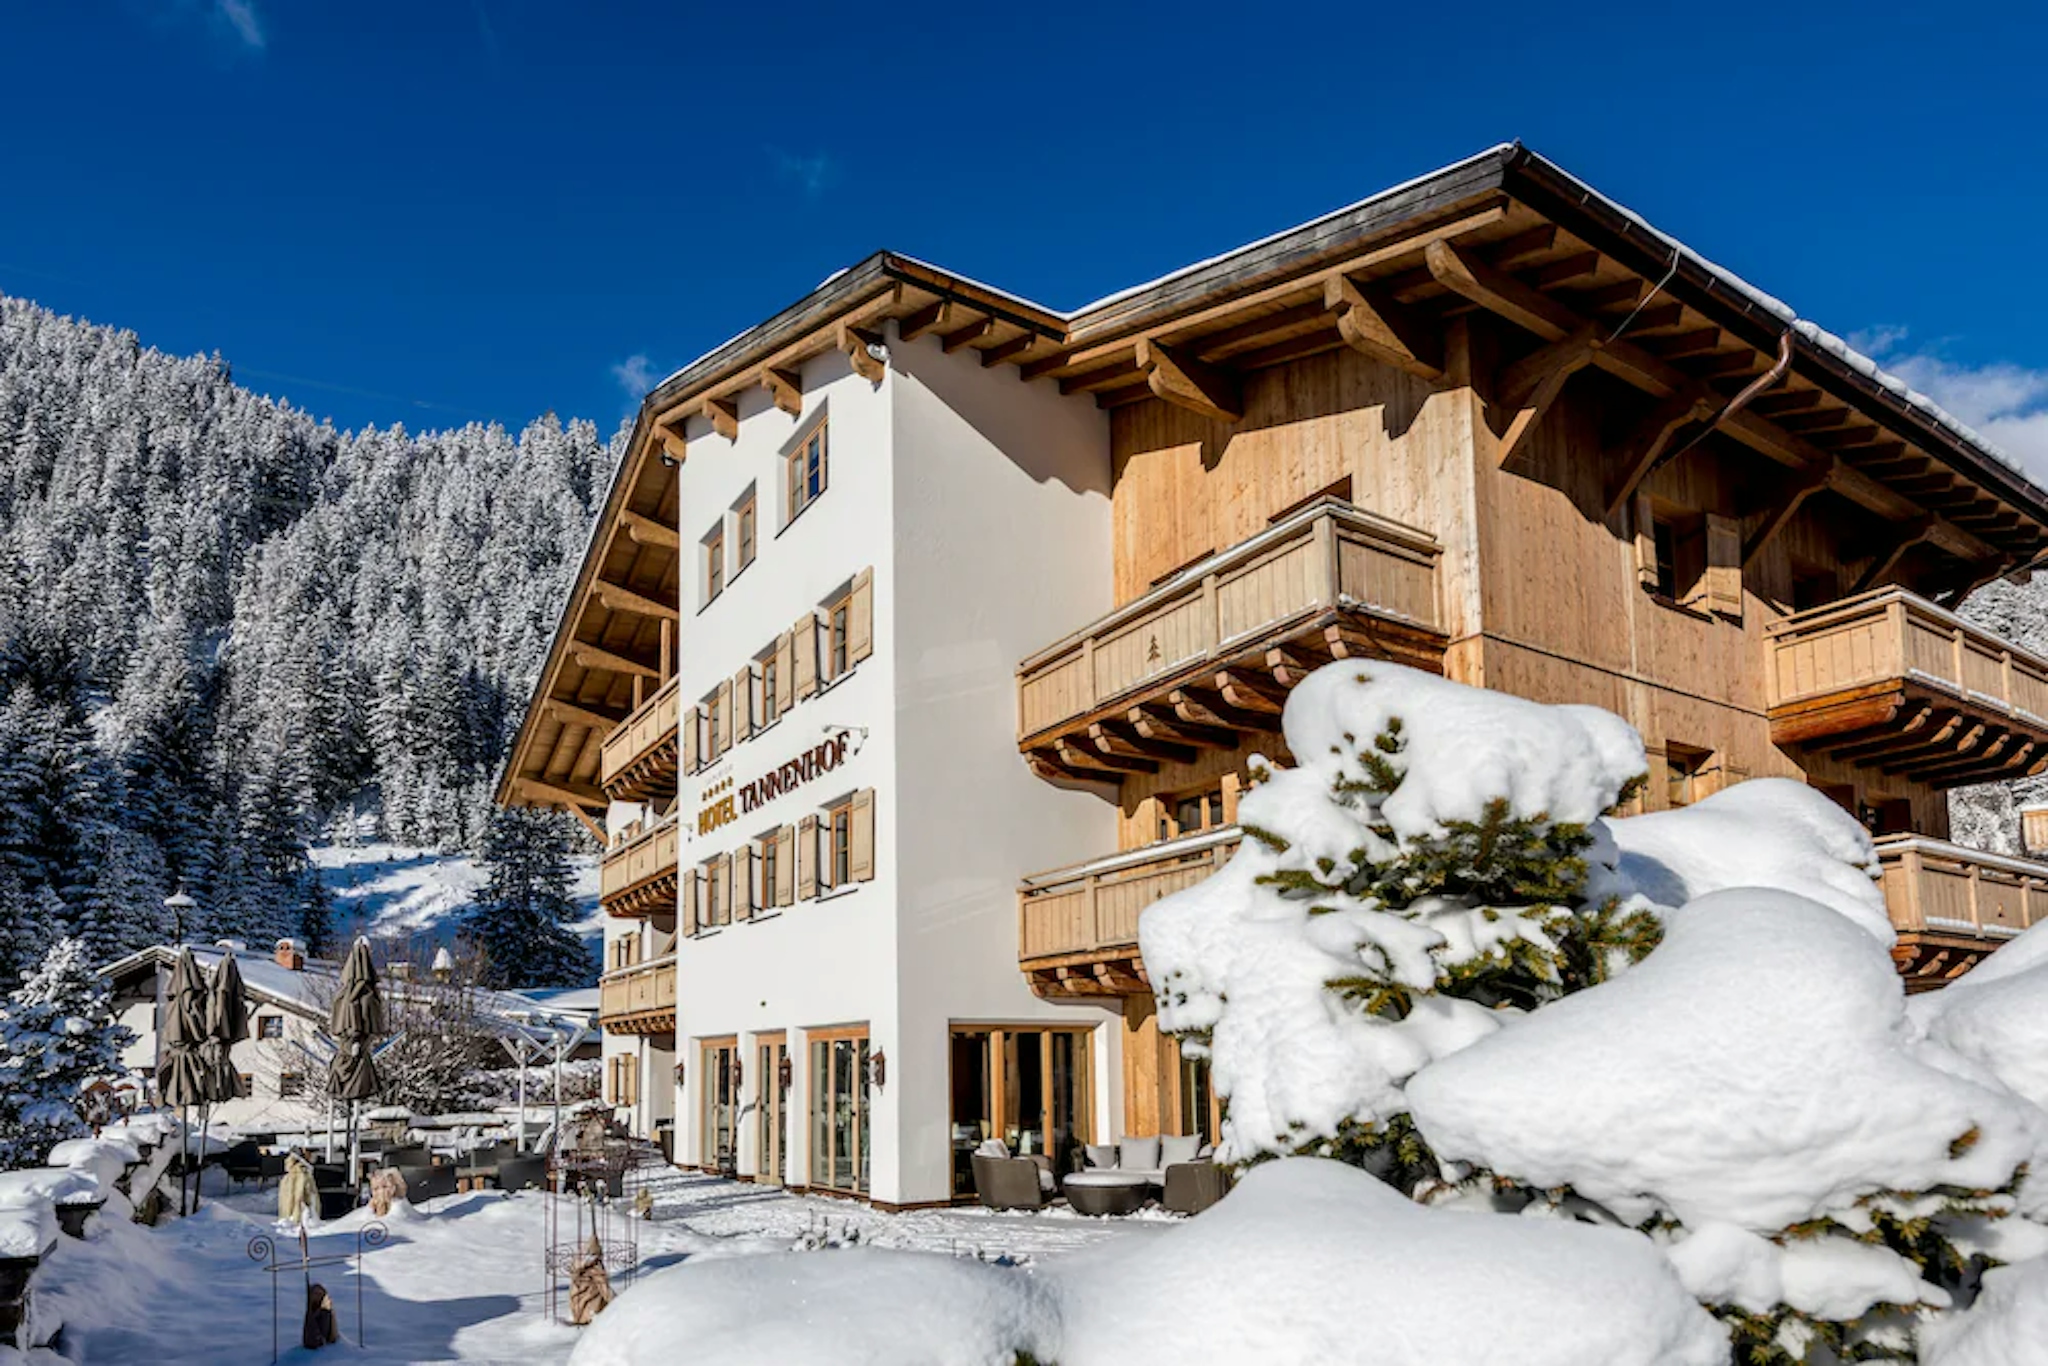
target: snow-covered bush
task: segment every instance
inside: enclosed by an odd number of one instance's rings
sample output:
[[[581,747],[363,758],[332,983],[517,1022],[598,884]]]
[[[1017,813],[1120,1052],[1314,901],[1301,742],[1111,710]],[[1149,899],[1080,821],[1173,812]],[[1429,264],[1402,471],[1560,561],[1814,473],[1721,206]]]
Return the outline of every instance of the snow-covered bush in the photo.
[[[1909,1002],[1909,1012],[1933,1041],[1992,1072],[2004,1085],[2048,1111],[2048,922],[2042,922],[2005,946],[1945,989],[1919,996]],[[2048,1187],[2048,1172],[2041,1183]]]
[[[2048,1116],[2022,1096],[2040,1082],[2048,950],[2016,943],[1997,971],[1908,1016],[1868,834],[1819,793],[1784,779],[1747,781],[1684,810],[1621,819],[1612,814],[1644,767],[1640,741],[1622,720],[1592,708],[1544,706],[1383,664],[1343,662],[1316,672],[1291,695],[1283,723],[1295,769],[1258,764],[1239,811],[1247,840],[1218,875],[1147,910],[1139,928],[1164,1027],[1209,1056],[1225,1112],[1220,1155],[1237,1164],[1312,1152],[1344,1157],[1420,1201],[1609,1224],[1663,1244],[1689,1289],[1730,1323],[1745,1363],[1910,1354],[1918,1321],[1971,1301],[1986,1266],[2048,1253],[2047,1196],[2025,1182],[2030,1166],[2048,1165]]]
[[[1254,784],[1238,805],[1245,843],[1215,878],[1150,907],[1140,921],[1141,948],[1158,990],[1161,1026],[1212,1058],[1217,1090],[1228,1099],[1218,1152],[1228,1162],[1304,1152],[1427,1165],[1405,1140],[1401,1083],[1424,1063],[1498,1027],[1502,1008],[1526,1009],[1602,979],[1653,946],[1659,927],[1647,910],[1586,899],[1589,858],[1601,856],[1598,821],[1638,784],[1646,766],[1640,738],[1620,719],[1592,707],[1549,707],[1390,664],[1342,662],[1312,673],[1290,696],[1282,724],[1295,769],[1254,762]]]
[[[106,984],[95,975],[82,941],[66,937],[52,948],[40,968],[28,974],[0,1012],[0,1168],[18,1168],[39,1163],[56,1143],[88,1133],[83,1116],[85,1089],[93,1080],[120,1072],[119,1052],[134,1040],[131,1032],[116,1023]]]

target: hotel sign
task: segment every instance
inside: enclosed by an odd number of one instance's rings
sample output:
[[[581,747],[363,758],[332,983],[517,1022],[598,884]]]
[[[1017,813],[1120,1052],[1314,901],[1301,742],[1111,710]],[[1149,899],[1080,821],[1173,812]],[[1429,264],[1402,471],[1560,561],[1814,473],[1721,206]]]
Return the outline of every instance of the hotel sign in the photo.
[[[730,776],[708,790],[698,816],[698,834],[705,835],[837,768],[848,757],[849,736],[842,732],[736,789]]]

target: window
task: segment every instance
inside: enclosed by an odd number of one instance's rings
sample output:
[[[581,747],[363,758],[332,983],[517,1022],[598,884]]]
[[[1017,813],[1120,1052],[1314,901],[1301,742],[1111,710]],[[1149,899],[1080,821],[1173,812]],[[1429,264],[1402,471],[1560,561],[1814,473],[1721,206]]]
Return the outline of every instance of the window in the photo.
[[[853,814],[853,802],[850,798],[827,809],[827,874],[826,883],[834,887],[846,885],[851,881],[851,865]]]
[[[1657,518],[1651,523],[1654,551],[1654,591],[1661,596],[1675,600],[1679,597],[1679,575],[1677,550],[1678,532],[1673,522],[1664,518]]]
[[[822,421],[797,446],[788,456],[787,487],[787,515],[785,521],[792,521],[823,493],[827,485],[827,427]]]
[[[1711,758],[1709,751],[1673,742],[1666,742],[1667,805],[1675,808],[1689,805],[1709,794],[1703,783]]]
[[[1050,1157],[1056,1171],[1067,1171],[1077,1161],[1079,1146],[1093,1140],[1090,1032],[1081,1028],[956,1025],[951,1031],[951,1133],[955,1195],[973,1192],[971,1154],[982,1142],[995,1137],[1019,1154]]]
[[[829,641],[827,677],[836,678],[846,673],[849,663],[848,645],[851,610],[851,592],[833,601],[828,607]]]
[[[305,1088],[305,1077],[303,1073],[286,1071],[279,1074],[278,1083],[278,1095],[282,1098],[293,1098],[303,1096]]]
[[[720,595],[724,587],[725,553],[724,529],[722,525],[704,541],[705,569],[705,590],[704,600],[706,605]]]
[[[756,548],[756,499],[751,489],[738,509],[735,518],[737,549],[736,573],[748,567],[754,561]]]
[[[265,1014],[258,1017],[258,1037],[264,1039],[282,1039],[284,1034],[283,1027],[284,1022],[281,1015],[273,1014]]]
[[[764,908],[770,908],[781,904],[777,899],[776,890],[780,868],[781,842],[777,834],[771,834],[758,841],[758,858],[760,882],[760,891],[757,904]]]
[[[869,1045],[865,1028],[823,1036],[813,1033],[810,1038],[810,1183],[814,1186],[856,1194],[865,1193],[869,1184],[868,1123]]]
[[[760,688],[760,705],[758,710],[763,728],[780,719],[777,692],[780,679],[777,654],[772,652],[761,660],[759,666]]]
[[[239,1094],[244,1097],[253,1096],[253,1079],[252,1074],[244,1072],[237,1072]]]
[[[1225,824],[1222,787],[1218,785],[1209,789],[1160,799],[1157,821],[1159,839],[1164,840],[1219,828]]]

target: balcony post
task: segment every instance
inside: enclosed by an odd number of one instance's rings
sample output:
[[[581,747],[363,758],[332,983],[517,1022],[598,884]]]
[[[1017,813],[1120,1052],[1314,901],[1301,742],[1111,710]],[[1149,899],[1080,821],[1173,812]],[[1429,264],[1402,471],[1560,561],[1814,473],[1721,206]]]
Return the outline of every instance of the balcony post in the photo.
[[[1220,577],[1213,572],[1204,576],[1201,586],[1203,622],[1207,635],[1207,647],[1213,651],[1221,642],[1223,638],[1217,593]]]
[[[1967,865],[1968,908],[1970,920],[1977,933],[1981,936],[1983,929],[1980,901],[1981,879],[1981,869],[1974,861]]]
[[[1320,558],[1323,587],[1324,607],[1334,607],[1339,601],[1342,593],[1340,559],[1337,550],[1335,517],[1326,510],[1316,518],[1313,531],[1313,541],[1316,555]]]
[[[1899,927],[1910,930],[1921,930],[1926,927],[1922,901],[1922,885],[1925,875],[1923,856],[1917,849],[1908,849],[1901,856],[1899,864],[1904,885],[1903,909],[1906,923]]]
[[[1086,919],[1087,948],[1091,950],[1100,947],[1103,941],[1100,924],[1099,874],[1089,874],[1084,881],[1084,912]]]
[[[1092,709],[1100,695],[1099,686],[1094,666],[1095,638],[1092,632],[1084,638],[1081,645],[1082,669],[1086,692],[1084,703],[1084,710]]]
[[[1967,695],[1966,671],[1967,646],[1963,629],[1960,625],[1951,628],[1953,678],[1957,689]]]
[[[2014,687],[2012,650],[2007,646],[2001,650],[2001,699],[2009,709],[2016,709],[2016,691]]]

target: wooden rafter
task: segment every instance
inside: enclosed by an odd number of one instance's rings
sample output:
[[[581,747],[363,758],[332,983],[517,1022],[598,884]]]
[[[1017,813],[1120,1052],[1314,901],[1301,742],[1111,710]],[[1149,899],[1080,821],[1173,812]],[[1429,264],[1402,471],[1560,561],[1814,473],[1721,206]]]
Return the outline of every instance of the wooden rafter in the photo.
[[[980,351],[981,363],[984,367],[992,367],[1004,362],[1020,358],[1047,340],[1034,332],[1026,332],[1018,336]]]
[[[1441,335],[1437,329],[1424,325],[1401,304],[1361,286],[1349,277],[1338,275],[1325,282],[1324,309],[1335,316],[1339,332],[1346,344],[1366,356],[1426,379],[1438,379],[1444,374]]]
[[[1148,738],[1128,723],[1102,722],[1089,725],[1089,740],[1103,755],[1162,760],[1184,763],[1192,762],[1197,754],[1193,745]]]
[[[543,709],[560,723],[582,725],[607,734],[625,719],[625,714],[596,709],[588,704],[557,698],[550,698],[542,703]]]
[[[620,523],[628,538],[638,545],[674,550],[679,548],[680,540],[678,530],[655,519],[630,510],[623,510],[620,515]]]
[[[991,315],[985,315],[959,328],[945,334],[941,338],[942,351],[949,354],[989,335],[997,327],[997,320]]]
[[[1748,568],[1791,521],[1811,496],[1825,487],[1825,471],[1815,469],[1801,473],[1795,473],[1781,488],[1775,500],[1765,511],[1745,541],[1743,552],[1743,567]]]
[[[577,665],[586,669],[603,670],[659,680],[661,676],[660,670],[656,667],[597,645],[578,641],[571,646],[570,656]]]
[[[774,407],[793,416],[800,415],[803,407],[803,388],[801,375],[797,370],[763,365],[759,377],[760,383],[769,393]]]
[[[898,336],[900,341],[909,342],[930,331],[944,327],[951,321],[954,306],[950,300],[939,299],[904,316],[898,320]]]
[[[1656,404],[1621,445],[1618,464],[1606,490],[1605,516],[1610,519],[1625,505],[1661,460],[1680,431],[1692,424],[1709,420],[1715,413],[1715,404],[1701,389],[1672,395]]]
[[[661,620],[676,621],[679,616],[677,605],[650,598],[621,584],[600,580],[592,586],[593,598],[608,609],[617,612],[625,612]]]
[[[871,348],[882,348],[883,344],[880,334],[866,328],[853,326],[841,322],[836,329],[836,348],[846,354],[855,373],[870,383],[880,384],[887,367]]]
[[[1137,342],[1136,361],[1153,393],[1163,401],[1219,420],[1235,422],[1243,417],[1243,397],[1235,376],[1145,337]]]

